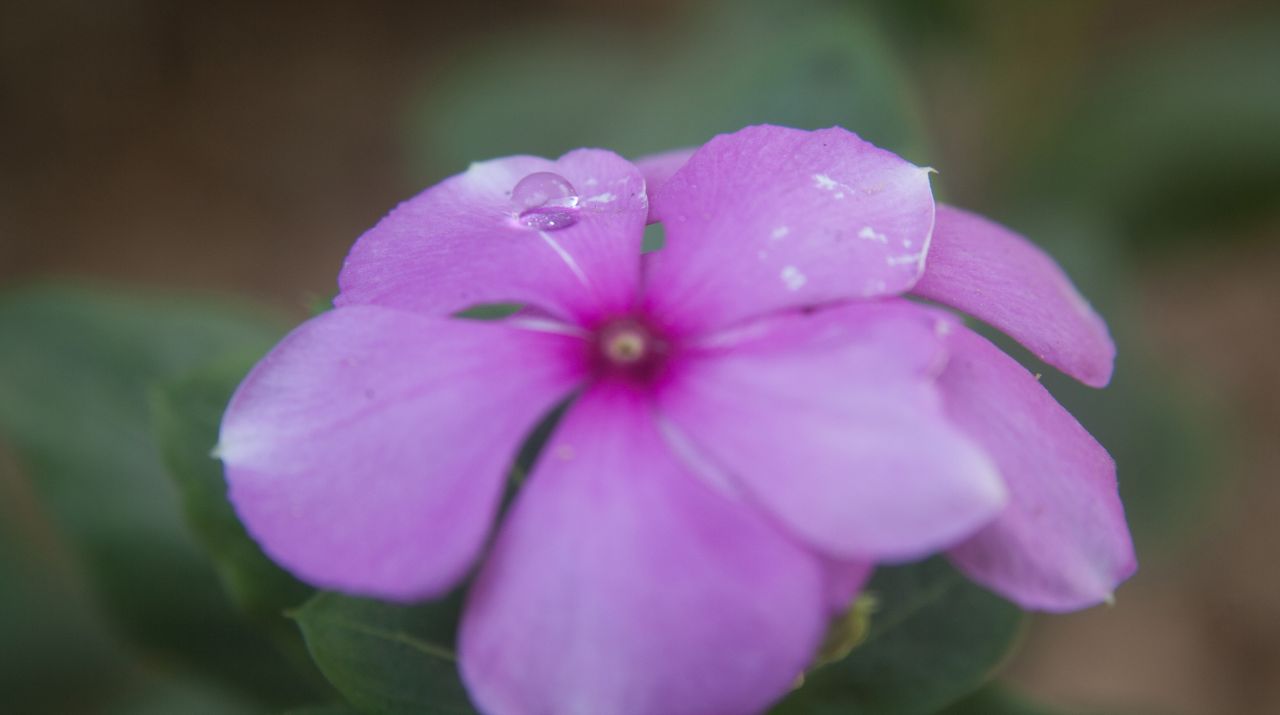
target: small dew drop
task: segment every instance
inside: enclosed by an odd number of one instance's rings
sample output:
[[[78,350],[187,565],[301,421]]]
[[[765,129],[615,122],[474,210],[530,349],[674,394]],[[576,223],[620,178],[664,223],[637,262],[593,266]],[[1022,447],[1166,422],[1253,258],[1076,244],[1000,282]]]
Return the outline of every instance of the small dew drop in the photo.
[[[511,192],[512,201],[522,210],[551,206],[564,207],[576,206],[578,197],[575,189],[566,178],[552,172],[537,172],[526,176],[517,183]]]
[[[577,223],[576,210],[571,208],[551,207],[539,207],[526,210],[520,214],[519,221],[525,227],[541,231],[554,231],[567,228]]]
[[[552,172],[536,172],[521,179],[511,191],[512,200],[520,210],[519,221],[525,227],[541,231],[554,231],[568,228],[578,222],[576,207],[580,201],[576,191],[567,179]]]

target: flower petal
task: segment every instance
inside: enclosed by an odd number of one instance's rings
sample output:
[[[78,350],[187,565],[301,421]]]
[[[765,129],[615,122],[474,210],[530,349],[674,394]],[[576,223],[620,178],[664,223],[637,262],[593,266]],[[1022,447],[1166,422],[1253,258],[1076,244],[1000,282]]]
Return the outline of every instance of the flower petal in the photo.
[[[827,559],[828,591],[828,604],[833,613],[840,614],[849,608],[870,578],[874,570],[874,564],[864,561],[842,561]]]
[[[1090,386],[1103,387],[1110,381],[1116,350],[1106,326],[1051,257],[1030,242],[1006,228],[974,214],[941,204],[925,271],[913,292],[917,295],[955,307],[990,324],[1019,341],[1041,359]]]
[[[696,150],[692,148],[685,148],[668,151],[658,154],[646,155],[635,160],[635,164],[644,176],[646,184],[646,191],[649,196],[655,195],[672,175],[686,163]],[[650,210],[650,223],[658,221]]]
[[[404,601],[443,592],[463,576],[484,541],[509,465],[531,425],[582,376],[580,339],[484,323],[430,318],[378,307],[356,306],[324,313],[299,327],[258,364],[239,388],[224,416],[218,453],[225,465],[230,497],[247,529],[271,557],[303,580],[320,587]]]
[[[794,313],[752,323],[734,333],[715,337],[703,354],[682,355],[659,395],[660,413],[762,506],[808,543],[839,559],[910,560],[954,544],[998,514],[1006,497],[999,477],[984,453],[947,421],[933,381],[945,358],[940,332],[953,328],[950,316],[902,301],[854,304],[806,315]]]
[[[1114,463],[1105,450],[1062,408],[1031,374],[985,339],[966,329],[960,329],[950,338],[952,357],[939,381],[949,416],[993,456],[1010,491],[1010,502],[998,518],[950,553],[953,561],[965,574],[1026,608],[1053,611],[1072,610],[1104,601],[1136,568],[1134,551],[1117,491]]]
[[[817,649],[827,621],[825,575],[819,559],[782,535],[749,507],[725,497],[685,471],[658,436],[650,406],[641,397],[604,386],[593,388],[569,411],[502,528],[495,545],[471,591],[460,633],[461,671],[479,709],[491,715],[523,715],[529,713],[589,713],[593,715],[743,715],[760,712],[789,689]]]
[[[560,317],[588,321],[631,306],[638,283],[640,243],[648,208],[641,172],[620,156],[602,150],[577,150],[554,162],[524,155],[479,163],[403,203],[359,239],[348,257],[339,279],[341,290],[335,305],[375,304],[438,315],[449,314],[477,304],[508,301],[531,303]],[[535,230],[520,223],[511,191],[525,176],[547,171],[567,179],[579,196],[575,224],[556,230]]]
[[[856,297],[895,295],[911,289],[922,271],[932,228],[934,207],[927,171],[838,128],[810,132],[771,126],[757,126],[717,137],[704,146],[651,197],[653,212],[664,225],[667,245],[647,260],[648,301],[682,327],[695,332],[784,308]]]

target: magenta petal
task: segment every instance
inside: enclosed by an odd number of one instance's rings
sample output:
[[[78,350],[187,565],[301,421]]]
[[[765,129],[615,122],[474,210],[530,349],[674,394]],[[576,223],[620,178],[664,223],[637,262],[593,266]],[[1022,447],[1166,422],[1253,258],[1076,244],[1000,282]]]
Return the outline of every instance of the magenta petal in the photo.
[[[470,594],[460,633],[461,671],[476,704],[487,714],[580,713],[595,715],[743,715],[758,713],[786,692],[814,654],[826,625],[824,570],[816,557],[786,538],[749,507],[726,497],[684,470],[657,433],[650,407],[638,395],[609,391],[608,385],[593,389],[571,408],[506,520]]]
[[[225,465],[230,497],[247,529],[271,557],[303,580],[320,587],[404,601],[443,592],[464,575],[486,536],[508,467],[531,425],[581,377],[580,339],[473,322],[436,319],[378,307],[360,306],[332,310],[301,325],[256,366],[239,388],[224,416],[218,452]]]
[[[874,571],[874,564],[864,561],[839,561],[827,559],[828,586],[827,590],[829,606],[834,614],[838,614],[849,608]]]
[[[482,302],[528,302],[564,318],[590,319],[631,306],[638,283],[640,243],[648,208],[641,173],[625,159],[604,150],[577,150],[554,162],[525,155],[478,163],[400,205],[359,239],[347,258],[339,279],[341,291],[335,305],[375,304],[438,315],[452,313]],[[577,196],[577,205],[564,210],[577,223],[554,230],[538,230],[523,225],[518,217],[522,207],[512,198],[512,190],[525,176],[547,171],[567,179]]]
[[[951,339],[952,358],[940,379],[948,415],[994,457],[1011,495],[1010,503],[996,520],[951,552],[952,561],[967,575],[1026,608],[1053,611],[1072,610],[1104,601],[1136,568],[1135,555],[1118,494],[1114,463],[1105,450],[1062,408],[1032,375],[986,340],[966,329],[959,329]]]
[[[990,324],[1019,341],[1041,359],[1086,384],[1096,387],[1106,386],[1111,377],[1116,350],[1104,321],[1095,313],[1054,260],[1035,245],[996,223],[954,207],[939,205],[937,211],[937,220],[924,274],[913,293],[957,308]]]
[[[850,298],[896,295],[912,288],[921,273],[932,230],[934,206],[927,171],[838,128],[810,132],[771,126],[757,126],[717,137],[704,146],[651,197],[652,209],[666,230],[666,247],[648,258],[648,301],[684,329],[695,330],[720,327],[741,319],[790,307]]]
[[[998,514],[1005,501],[1002,483],[986,455],[947,420],[933,382],[946,356],[939,333],[951,329],[954,321],[943,314],[902,301],[855,304],[807,315],[790,314],[751,323],[733,333],[715,336],[703,354],[683,355],[660,395],[660,413],[755,500],[802,539],[835,558],[896,560],[916,558],[957,543]]]
[[[696,149],[686,148],[640,157],[634,162],[645,178],[647,195],[651,196],[655,195],[671,176],[686,163],[693,154]],[[650,210],[650,224],[658,220]]]

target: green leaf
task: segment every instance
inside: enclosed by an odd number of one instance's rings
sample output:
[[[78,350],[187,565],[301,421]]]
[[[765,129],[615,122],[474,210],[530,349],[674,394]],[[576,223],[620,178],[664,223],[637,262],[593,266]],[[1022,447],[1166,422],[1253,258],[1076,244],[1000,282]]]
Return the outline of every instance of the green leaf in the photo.
[[[1054,710],[1032,703],[997,686],[988,686],[941,711],[938,715],[1060,715],[1060,711]]]
[[[281,715],[363,715],[359,711],[345,704],[333,704],[291,709]]]
[[[872,616],[865,640],[845,659],[816,669],[807,675],[803,685],[776,708],[773,715],[930,715],[980,686],[1004,658],[1019,631],[1023,616],[1020,610],[965,579],[940,557],[915,565],[879,569],[867,589],[880,606]]]
[[[920,126],[893,58],[867,15],[852,5],[814,0],[797,0],[783,4],[752,0],[727,0],[676,7],[671,11],[684,14],[658,29],[621,31],[618,26],[597,26],[559,17],[547,27],[522,27],[516,37],[498,34],[453,61],[450,75],[432,79],[412,134],[425,176],[436,177],[457,171],[476,159],[521,153],[554,156],[583,145],[605,147],[630,156],[701,144],[717,134],[764,122],[811,128],[840,124],[880,145],[911,155],[920,149]]]
[[[337,690],[362,712],[381,715],[470,715],[475,714],[457,672],[454,654],[445,644],[452,644],[462,598],[458,593],[442,601],[413,606],[404,606],[322,592],[294,613],[315,662]]]
[[[453,317],[463,319],[485,321],[497,320],[512,316],[524,308],[524,304],[516,303],[484,303],[465,309],[454,314]]]
[[[263,350],[280,334],[280,326],[258,309],[164,295],[132,295],[114,291],[52,285],[0,292],[0,432],[11,448],[100,607],[124,636],[155,658],[161,658],[229,682],[269,704],[285,705],[318,694],[261,634],[240,618],[225,596],[212,565],[191,538],[151,433],[146,391],[151,383],[179,375],[223,353]],[[6,504],[0,503],[0,516],[11,518]]]
[[[936,715],[1069,715],[1134,715],[1138,715],[1138,711],[1127,709],[1123,711],[1111,709],[1082,711],[1074,708],[1067,710],[1030,701],[1025,697],[998,684],[994,684],[985,687],[960,701],[941,711]],[[1154,715],[1154,711],[1144,709],[1140,711],[1145,715]]]
[[[107,715],[171,715],[182,713],[205,715],[256,715],[262,711],[259,704],[209,683],[182,677],[169,677],[150,683],[139,691],[129,694],[102,710],[96,709],[92,712],[103,712]]]
[[[642,253],[651,253],[662,249],[665,245],[666,240],[665,233],[665,229],[661,223],[653,223],[645,228],[642,244]]]
[[[210,454],[216,444],[222,414],[233,392],[259,356],[256,350],[243,355],[235,356],[154,387],[151,393],[152,419],[164,461],[177,486],[188,521],[204,546],[213,558],[224,583],[235,602],[249,613],[261,618],[279,617],[285,609],[297,606],[307,599],[313,591],[276,566],[248,535],[228,501],[222,464]]]

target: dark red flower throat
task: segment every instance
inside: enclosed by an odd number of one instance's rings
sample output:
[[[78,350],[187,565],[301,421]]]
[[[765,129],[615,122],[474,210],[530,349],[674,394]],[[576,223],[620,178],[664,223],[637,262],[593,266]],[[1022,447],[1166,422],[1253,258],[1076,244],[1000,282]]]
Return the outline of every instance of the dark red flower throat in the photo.
[[[625,316],[604,322],[594,333],[593,366],[598,376],[619,378],[635,382],[647,383],[655,378],[662,370],[671,351],[671,343],[662,333],[641,317]]]

